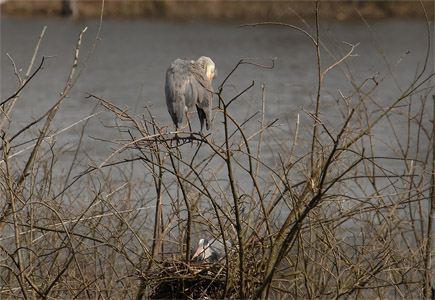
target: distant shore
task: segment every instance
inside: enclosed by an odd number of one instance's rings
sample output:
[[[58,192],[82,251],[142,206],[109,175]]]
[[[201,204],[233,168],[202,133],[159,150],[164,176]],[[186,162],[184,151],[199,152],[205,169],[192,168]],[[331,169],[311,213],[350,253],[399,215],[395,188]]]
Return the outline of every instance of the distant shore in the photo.
[[[314,1],[230,1],[224,0],[202,1],[151,0],[147,1],[127,0],[105,1],[104,18],[143,18],[164,19],[177,21],[200,20],[220,21],[225,20],[250,20],[263,21],[267,20],[284,21],[299,18],[308,19],[314,17],[315,7]],[[419,1],[365,1],[349,0],[347,1],[321,1],[319,13],[321,17],[332,18],[339,20],[350,20],[361,15],[366,18],[374,19],[389,18],[424,18],[424,12]],[[1,14],[20,16],[71,16],[77,18],[97,18],[101,14],[101,1],[59,0],[46,1],[36,0],[23,1],[19,0],[1,0]],[[434,1],[422,1],[428,17],[432,19],[434,15]]]

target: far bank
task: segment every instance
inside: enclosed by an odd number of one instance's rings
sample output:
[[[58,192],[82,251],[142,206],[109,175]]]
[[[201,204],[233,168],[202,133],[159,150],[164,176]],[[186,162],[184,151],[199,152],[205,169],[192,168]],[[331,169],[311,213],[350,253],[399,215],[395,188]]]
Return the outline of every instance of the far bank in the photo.
[[[223,0],[207,1],[176,1],[170,0],[148,1],[122,0],[117,1],[105,1],[104,8],[104,18],[148,18],[181,21],[199,20],[204,21],[223,21],[228,20],[263,21],[267,20],[284,21],[302,18],[308,19],[314,17],[315,7],[315,1],[227,1]],[[429,18],[433,18],[434,12],[434,1],[425,1],[421,3],[417,1],[320,1],[319,17],[341,20],[348,20],[362,16],[370,19],[393,18],[423,18],[425,13],[421,6],[423,5]],[[77,18],[96,18],[100,16],[101,8],[101,1],[67,0],[56,0],[50,1],[30,0],[26,1],[16,0],[3,0],[1,6],[1,12],[8,15],[21,16],[71,16]]]

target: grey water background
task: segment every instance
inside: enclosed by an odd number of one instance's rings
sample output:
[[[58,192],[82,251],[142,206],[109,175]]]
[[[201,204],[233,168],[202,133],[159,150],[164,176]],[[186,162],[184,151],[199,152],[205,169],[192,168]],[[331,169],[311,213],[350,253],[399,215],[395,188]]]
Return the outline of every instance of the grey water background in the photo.
[[[142,20],[105,20],[93,55],[86,70],[69,96],[62,105],[54,121],[55,128],[62,129],[88,116],[94,108],[96,101],[86,98],[86,93],[95,94],[123,108],[129,108],[130,113],[141,117],[146,105],[150,105],[153,114],[162,126],[170,123],[164,97],[165,72],[171,61],[180,57],[195,59],[203,55],[211,57],[217,65],[218,76],[213,83],[215,90],[241,58],[250,58],[254,62],[266,65],[271,65],[271,58],[276,58],[275,66],[272,70],[244,64],[231,76],[224,91],[224,98],[229,99],[254,82],[255,86],[231,106],[231,113],[241,121],[261,108],[261,85],[266,84],[266,123],[279,117],[279,123],[289,133],[299,113],[303,120],[310,121],[300,108],[309,108],[315,100],[317,79],[317,61],[315,48],[309,38],[300,32],[289,28],[274,26],[240,27],[238,22],[216,23],[186,22],[182,23]],[[79,64],[83,63],[94,41],[98,26],[98,20],[77,20],[57,18],[21,18],[1,16],[1,100],[13,94],[19,85],[11,63],[6,54],[10,55],[19,69],[26,71],[43,26],[48,26],[35,62],[34,70],[44,56],[50,56],[45,62],[43,68],[22,92],[12,116],[15,131],[47,111],[55,103],[64,87],[73,62],[74,50],[80,30],[87,28],[80,51]],[[404,55],[403,60],[395,71],[395,75],[402,88],[408,86],[414,78],[417,67],[421,68],[426,55],[427,43],[426,23],[422,20],[407,20],[389,19],[370,22],[371,29],[392,66]],[[332,51],[335,47],[328,37],[332,35],[344,53],[350,48],[341,41],[359,45],[354,52],[359,55],[349,58],[348,62],[359,84],[367,78],[386,73],[388,69],[382,57],[378,53],[369,29],[361,20],[339,22],[326,20],[321,23],[322,40]],[[103,143],[96,142],[92,137],[111,140],[114,132],[103,126],[113,124],[113,114],[101,113],[87,128],[84,141],[84,149],[93,149],[94,160],[101,161],[113,151]],[[339,71],[334,70],[325,77],[324,88],[338,96],[339,89],[345,96],[352,89]],[[392,78],[388,78],[376,94],[380,103],[389,104],[401,94]],[[61,143],[76,143],[79,137],[80,128],[74,128],[62,134]],[[328,107],[324,107],[323,120],[332,124],[337,120],[335,113],[328,114]],[[324,69],[332,63],[326,52],[322,51]],[[335,105],[326,92],[322,102]],[[390,132],[383,136],[380,129],[380,139],[390,139]],[[199,125],[195,115],[193,126],[198,129]],[[428,65],[433,67],[433,54]],[[315,23],[310,22],[312,31]],[[303,24],[295,24],[305,29]]]
[[[140,20],[105,20],[92,58],[77,84],[60,108],[53,122],[55,132],[89,116],[95,107],[96,100],[85,98],[88,92],[104,98],[135,115],[140,119],[145,112],[144,107],[149,104],[158,124],[163,126],[171,123],[164,97],[165,73],[171,61],[178,57],[197,58],[205,54],[213,59],[218,69],[218,76],[213,83],[215,90],[241,58],[251,58],[253,62],[270,65],[270,58],[276,57],[275,67],[271,70],[244,64],[231,76],[224,90],[224,98],[228,100],[254,82],[254,87],[232,104],[230,113],[240,122],[261,108],[262,85],[266,84],[266,124],[279,117],[277,134],[282,136],[282,142],[291,142],[298,114],[301,121],[300,136],[311,132],[312,121],[301,109],[312,110],[316,95],[317,75],[317,63],[316,50],[309,38],[296,30],[275,26],[239,27],[240,23],[180,23]],[[9,130],[11,135],[45,113],[57,100],[64,87],[73,62],[75,48],[79,32],[87,27],[80,51],[79,66],[83,64],[94,41],[98,26],[98,20],[76,20],[56,18],[17,18],[1,16],[1,100],[5,99],[15,92],[19,84],[7,54],[11,56],[18,68],[26,71],[43,26],[47,26],[34,67],[38,65],[43,55],[48,56],[42,69],[22,92],[12,114],[13,126]],[[394,75],[402,88],[406,88],[413,81],[416,71],[421,68],[426,55],[427,41],[426,23],[421,20],[407,20],[389,19],[369,22],[378,42],[392,66],[404,56]],[[322,41],[339,57],[328,37],[332,36],[345,54],[349,48],[342,41],[359,45],[354,52],[359,56],[351,57],[347,61],[358,83],[377,74],[384,75],[389,69],[378,52],[369,29],[362,21],[340,22],[324,20],[321,24]],[[69,182],[90,164],[99,165],[118,147],[102,140],[115,140],[121,138],[117,129],[106,127],[115,123],[115,117],[100,107],[101,113],[87,125],[81,149],[87,156],[79,158],[80,168],[75,168]],[[142,223],[153,222],[152,210],[155,199],[152,186],[148,185],[149,171],[139,163],[134,165],[134,177],[127,177],[122,168],[110,174],[114,190],[126,182],[139,187],[133,196],[116,198],[122,209],[130,209],[128,203],[143,210],[134,227],[141,228]],[[325,78],[322,99],[322,120],[330,126],[339,125],[340,121],[334,99],[340,91],[346,96],[354,91],[341,72],[334,69]],[[56,147],[64,152],[53,173],[62,184],[80,138],[81,124],[57,136]],[[388,106],[402,94],[390,75],[373,96],[379,104]],[[373,129],[378,153],[388,156],[392,151],[384,144],[395,140],[390,130],[380,124]],[[70,188],[71,203],[77,198],[89,203],[91,198],[79,184]],[[393,160],[382,160],[382,167],[392,169],[399,174],[406,172],[403,164]],[[246,172],[236,173],[238,183],[248,190],[251,183]],[[272,166],[275,153],[265,146],[261,158]],[[322,49],[322,70],[334,63]],[[406,122],[397,122],[395,129],[406,139]],[[275,217],[284,219],[289,209],[283,204]],[[166,194],[163,205],[165,214],[173,209]],[[167,192],[177,200],[176,186],[171,186]],[[213,212],[201,206],[205,219]],[[34,137],[28,134],[15,144],[30,140]],[[199,130],[197,118],[193,115],[193,129]],[[218,120],[213,127],[214,131],[223,130]],[[428,66],[433,71],[433,49]],[[74,215],[74,207],[83,203],[78,200],[69,212]],[[269,170],[265,170],[266,174],[259,174],[268,181]],[[182,151],[188,152],[192,148],[187,144]],[[36,134],[40,124],[31,129]],[[353,192],[351,182],[349,192],[359,193],[357,189]],[[413,108],[418,110],[418,98]],[[426,110],[433,111],[430,102]],[[186,212],[182,210],[179,215],[185,217]],[[99,184],[98,173],[94,182]],[[432,121],[427,117],[427,126]]]

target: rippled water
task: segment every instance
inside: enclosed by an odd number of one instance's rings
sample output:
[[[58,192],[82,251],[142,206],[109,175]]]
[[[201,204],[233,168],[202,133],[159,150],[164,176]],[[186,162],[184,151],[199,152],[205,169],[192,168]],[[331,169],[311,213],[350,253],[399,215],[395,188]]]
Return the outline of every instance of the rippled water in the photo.
[[[86,70],[56,116],[55,123],[56,128],[63,128],[89,115],[96,102],[85,98],[87,92],[100,96],[121,107],[128,107],[139,116],[146,104],[151,104],[153,113],[162,125],[170,122],[164,99],[164,81],[166,69],[172,60],[179,57],[197,58],[202,55],[210,56],[217,65],[218,75],[213,84],[215,90],[241,58],[256,58],[255,62],[270,66],[270,58],[277,57],[274,69],[264,69],[248,65],[241,66],[229,80],[224,96],[228,98],[242,90],[254,80],[255,86],[231,107],[232,113],[241,119],[261,108],[261,85],[266,83],[266,119],[270,121],[279,116],[281,123],[292,123],[302,107],[309,108],[315,98],[315,88],[317,81],[315,49],[310,39],[299,31],[282,27],[241,27],[236,23],[172,23],[160,21],[136,20],[132,21],[106,20],[103,24],[96,50]],[[48,26],[36,60],[36,65],[40,62],[42,55],[52,57],[46,60],[44,67],[24,90],[14,111],[13,119],[23,125],[45,112],[57,99],[64,86],[72,64],[75,46],[79,31],[88,26],[80,52],[80,63],[84,62],[95,37],[98,25],[98,20],[45,19],[41,18],[29,19],[1,16],[1,98],[5,99],[15,91],[18,85],[11,62],[5,54],[10,55],[17,66],[25,73],[43,26]],[[398,82],[404,86],[411,82],[418,66],[422,64],[426,53],[426,26],[423,21],[413,20],[371,21],[371,29],[392,65],[408,52],[395,74]],[[388,69],[382,57],[377,51],[370,32],[361,21],[343,23],[324,21],[322,25],[323,42],[339,57],[329,36],[333,36],[343,53],[349,49],[342,41],[359,45],[355,52],[358,56],[350,58],[348,63],[359,82],[378,73],[385,74]],[[326,90],[337,95],[339,90],[346,94],[351,88],[339,70],[330,73],[323,83]],[[401,93],[391,77],[376,94],[381,103],[390,103]],[[95,120],[86,135],[110,138],[111,133]],[[72,130],[63,135],[67,142],[77,140],[77,130]],[[102,123],[110,124],[113,115],[102,113],[99,117]],[[322,68],[326,68],[332,61],[323,50]],[[335,118],[334,113],[328,114],[328,106],[324,106],[325,118],[333,123]],[[334,104],[325,95],[325,103]]]

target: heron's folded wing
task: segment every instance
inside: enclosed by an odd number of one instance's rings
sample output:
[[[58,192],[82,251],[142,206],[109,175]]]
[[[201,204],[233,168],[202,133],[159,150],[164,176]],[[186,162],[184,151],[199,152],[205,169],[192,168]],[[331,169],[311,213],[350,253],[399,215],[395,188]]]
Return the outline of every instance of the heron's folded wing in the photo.
[[[207,125],[207,129],[209,129],[211,121],[212,99],[212,89],[211,84],[201,66],[196,62],[191,62],[189,75],[191,76],[191,87],[197,91],[197,101],[196,103],[197,107],[203,110],[204,114],[199,113],[200,117],[205,114],[206,123]]]
[[[197,105],[202,108],[210,106],[211,107],[212,92],[213,90],[210,82],[201,66],[196,62],[190,62],[190,70],[189,75],[192,74],[192,79],[197,87],[198,91],[198,101]]]
[[[189,79],[188,70],[188,64],[185,60],[177,59],[171,65],[168,69],[166,75],[166,80],[165,89],[166,99],[168,110],[175,124],[182,122],[183,116],[185,111],[186,103],[185,97],[186,91],[186,87],[188,83]]]

